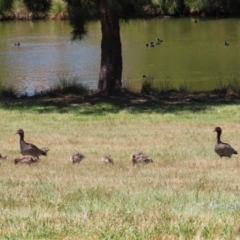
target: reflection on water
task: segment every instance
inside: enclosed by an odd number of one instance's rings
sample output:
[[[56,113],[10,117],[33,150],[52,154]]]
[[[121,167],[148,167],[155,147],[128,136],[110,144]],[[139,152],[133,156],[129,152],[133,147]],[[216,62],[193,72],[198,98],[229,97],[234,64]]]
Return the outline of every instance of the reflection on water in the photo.
[[[139,88],[144,74],[154,76],[154,81],[156,85],[176,87],[187,86],[192,90],[203,90],[215,88],[219,81],[231,80],[239,77],[240,61],[240,47],[238,42],[240,33],[239,19],[199,20],[196,24],[193,19],[156,19],[148,21],[136,20],[121,24],[121,35],[123,55],[123,79],[128,80],[127,84],[135,88]],[[99,21],[89,24],[89,33],[81,42],[77,41],[73,42],[70,39],[71,28],[66,21],[53,21],[19,22],[14,21],[10,22],[0,22],[0,84],[6,86],[13,86],[23,93],[27,91],[30,95],[37,91],[46,90],[52,87],[61,77],[76,78],[83,83],[94,89],[96,88],[99,72],[101,51],[100,47],[101,39],[101,29]],[[163,39],[162,43],[150,48],[145,47],[147,43],[156,42],[158,38]],[[224,41],[229,42],[229,46],[224,46]],[[21,46],[14,46],[19,42]]]
[[[92,88],[96,88],[96,80],[98,75],[100,60],[100,33],[91,35],[81,42],[71,42],[69,33],[71,30],[66,22],[52,22],[34,22],[31,27],[25,22],[19,22],[20,26],[15,26],[16,23],[7,23],[6,28],[21,28],[23,31],[14,35],[14,31],[8,34],[12,36],[1,37],[0,56],[1,65],[4,66],[0,71],[1,83],[10,85],[14,84],[21,92],[26,92],[30,95],[36,91],[46,90],[52,87],[58,81],[60,77],[78,77],[82,83],[85,83]],[[91,26],[96,33],[99,25],[96,23]],[[43,26],[46,28],[44,34],[41,30]],[[14,44],[20,42],[20,47]],[[5,23],[0,24],[5,25]]]

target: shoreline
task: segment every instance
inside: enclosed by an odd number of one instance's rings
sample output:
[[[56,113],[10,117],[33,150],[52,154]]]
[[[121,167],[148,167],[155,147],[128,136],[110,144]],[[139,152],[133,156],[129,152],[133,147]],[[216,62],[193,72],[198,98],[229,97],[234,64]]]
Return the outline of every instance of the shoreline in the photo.
[[[84,106],[87,104],[93,106],[99,103],[103,102],[111,104],[116,104],[119,108],[132,107],[147,107],[166,106],[170,107],[185,106],[193,106],[226,104],[240,104],[240,94],[229,92],[196,92],[190,93],[178,91],[174,89],[165,92],[159,93],[137,93],[126,90],[128,89],[123,89],[120,93],[114,96],[109,96],[103,93],[95,92],[91,92],[87,94],[78,95],[69,93],[67,94],[63,94],[59,93],[54,96],[48,95],[38,95],[30,97],[25,96],[17,98],[15,97],[5,95],[0,97],[1,102],[12,105],[21,104],[19,105],[34,106],[35,104],[46,105],[60,105],[69,106],[73,105]]]

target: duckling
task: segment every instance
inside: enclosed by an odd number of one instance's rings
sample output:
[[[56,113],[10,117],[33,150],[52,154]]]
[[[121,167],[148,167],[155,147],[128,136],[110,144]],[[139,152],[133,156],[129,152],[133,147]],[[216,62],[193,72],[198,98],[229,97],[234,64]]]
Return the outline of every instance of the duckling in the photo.
[[[215,151],[221,158],[225,156],[226,157],[232,158],[230,157],[234,154],[238,154],[238,152],[230,145],[221,141],[220,136],[221,138],[222,129],[220,127],[216,127],[214,130],[214,132],[217,132],[217,139],[214,149]]]
[[[0,153],[0,159],[7,159],[7,155],[2,153]]]
[[[49,151],[51,150],[47,147],[43,147],[39,149],[43,151],[46,153],[47,156],[48,151]]]
[[[144,152],[140,151],[138,152],[137,152],[131,156],[132,161],[133,165],[140,163],[144,163],[146,164],[151,163],[154,161],[149,157],[148,157]]]
[[[113,159],[110,154],[107,154],[103,155],[103,156],[101,160],[103,162],[107,164],[108,163],[114,164],[113,163]]]
[[[70,160],[73,164],[78,163],[80,163],[85,157],[85,156],[78,152],[73,153],[70,157]]]
[[[225,41],[224,44],[225,46],[229,46],[229,43]]]
[[[16,158],[14,161],[15,164],[21,163],[22,164],[28,164],[28,165],[38,162],[38,157],[33,156],[29,155],[25,155],[24,157],[20,158]]]
[[[20,129],[14,134],[19,134],[20,138],[20,153],[23,155],[30,155],[38,158],[41,154],[42,155],[46,156],[47,154],[46,152],[40,149],[36,146],[34,144],[28,143],[24,141],[24,131],[21,129]]]

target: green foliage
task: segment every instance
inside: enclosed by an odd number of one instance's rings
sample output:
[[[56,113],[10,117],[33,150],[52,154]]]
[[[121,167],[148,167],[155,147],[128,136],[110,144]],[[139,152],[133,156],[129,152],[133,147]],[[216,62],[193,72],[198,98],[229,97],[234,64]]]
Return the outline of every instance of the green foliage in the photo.
[[[148,1],[144,0],[130,0],[120,1],[108,0],[109,5],[112,9],[113,8],[118,11],[120,16],[123,19],[127,19],[142,16],[146,15],[145,14],[142,7],[146,5]]]
[[[192,8],[192,9],[200,11],[201,9],[206,8],[208,4],[208,0],[185,0],[184,3],[185,3],[187,7]]]
[[[5,98],[15,98],[16,96],[16,90],[12,87],[8,87],[4,88],[2,87],[1,86],[0,97]]]
[[[131,17],[144,16],[143,6],[146,4],[146,0],[135,0],[115,1],[111,0],[105,1],[97,1],[99,2],[88,0],[82,0],[78,1],[70,0],[63,0],[67,3],[71,27],[72,25],[73,29],[72,33],[73,39],[81,39],[83,35],[87,33],[86,25],[87,21],[94,19],[100,19],[100,13],[101,3],[105,2],[104,3],[104,7],[113,10],[117,12],[121,18],[126,19]]]
[[[13,5],[13,1],[15,0],[0,0],[0,13],[11,9]]]
[[[55,0],[57,1],[53,1],[53,2],[50,12],[52,18],[57,19],[66,19],[68,16],[67,11],[67,7],[65,2],[62,1],[64,0]]]
[[[94,2],[89,0],[82,0],[78,1],[70,0],[63,0],[67,3],[68,9],[69,19],[70,23],[73,28],[72,34],[72,38],[73,40],[78,39],[82,39],[83,35],[87,33],[87,29],[86,27],[87,21],[91,20],[95,18],[96,18],[98,10]]]
[[[84,85],[78,82],[77,79],[71,78],[72,79],[66,78],[59,78],[59,82],[49,91],[42,95],[50,95],[51,97],[55,97],[59,95],[60,94],[64,95],[66,94],[83,95],[89,93],[89,89]]]
[[[49,10],[51,8],[52,0],[23,0],[25,4],[29,11],[38,12],[45,12]]]

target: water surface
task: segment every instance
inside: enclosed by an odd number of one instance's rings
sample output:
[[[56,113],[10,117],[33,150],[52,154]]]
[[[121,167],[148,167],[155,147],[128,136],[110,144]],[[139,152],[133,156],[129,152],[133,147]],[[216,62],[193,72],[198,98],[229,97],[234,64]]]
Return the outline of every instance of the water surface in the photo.
[[[240,19],[219,19],[199,20],[196,24],[194,19],[187,18],[183,19],[169,19],[135,20],[121,23],[121,32],[123,63],[123,83],[137,90],[141,84],[143,75],[153,75],[156,86],[164,87],[169,86],[177,88],[184,87],[193,90],[210,90],[217,87],[220,82],[238,79],[240,72],[240,47],[239,43],[240,35]],[[92,88],[96,89],[99,73],[101,51],[100,47],[101,39],[101,27],[99,22],[91,22],[88,27],[89,31],[86,37],[81,41],[72,42],[70,38],[71,28],[66,21],[12,21],[10,22],[0,22],[0,85],[5,86],[13,86],[21,92],[33,93],[35,91],[47,90],[56,84],[60,78],[77,79]],[[162,43],[152,48],[147,48],[145,43],[156,42],[157,38],[163,39]],[[229,46],[224,46],[224,41],[229,41]],[[19,42],[21,46],[14,46]]]

